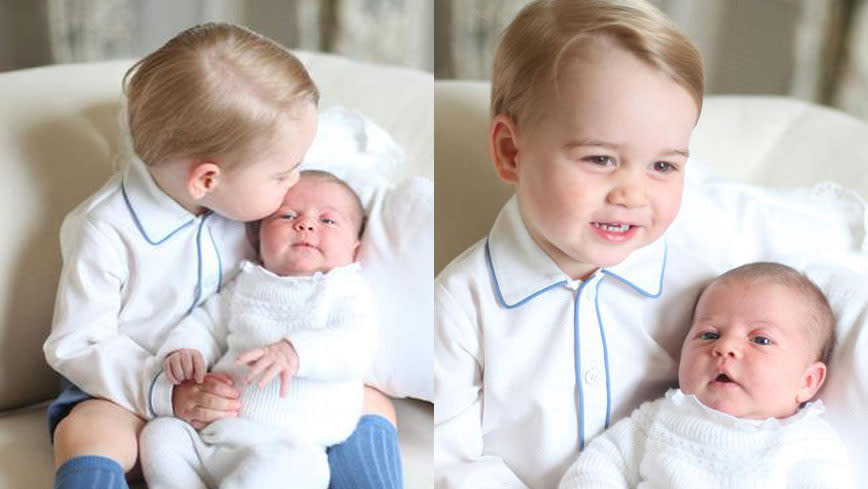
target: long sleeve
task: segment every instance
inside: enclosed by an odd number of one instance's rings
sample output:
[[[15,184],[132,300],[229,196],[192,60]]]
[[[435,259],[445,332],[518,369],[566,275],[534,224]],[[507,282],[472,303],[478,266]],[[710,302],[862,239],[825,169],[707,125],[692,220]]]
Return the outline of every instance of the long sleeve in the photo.
[[[481,396],[482,388],[482,369],[478,327],[471,319],[471,312],[462,310],[441,284],[435,282],[435,346],[434,385],[435,422],[434,429],[435,487],[439,489],[527,489],[527,485],[517,477],[499,456],[483,455],[482,408]]]
[[[567,471],[558,487],[562,489],[630,489],[638,484],[638,473],[645,433],[638,427],[634,419],[631,417],[623,419],[606,431],[592,440],[581,453],[578,458]]]
[[[372,363],[378,342],[375,301],[368,285],[358,273],[344,275],[333,283],[334,288],[330,303],[327,328],[305,329],[293,332],[287,338],[295,349],[299,360],[298,377],[329,381],[361,379]]]
[[[227,342],[230,298],[234,288],[234,281],[225,287],[220,293],[212,295],[204,304],[196,308],[177,325],[169,334],[166,340],[160,348],[156,356],[162,361],[167,355],[176,350],[184,348],[198,349],[202,354],[208,367],[212,367],[227,349]]]
[[[101,229],[91,221],[66,219],[61,232],[61,246],[63,265],[58,290],[51,333],[43,347],[48,364],[84,391],[96,397],[105,398],[145,418],[151,417],[149,398],[151,387],[159,370],[159,363],[151,352],[119,329],[118,317],[121,306],[121,293],[127,279],[127,267],[120,238],[109,230]]]

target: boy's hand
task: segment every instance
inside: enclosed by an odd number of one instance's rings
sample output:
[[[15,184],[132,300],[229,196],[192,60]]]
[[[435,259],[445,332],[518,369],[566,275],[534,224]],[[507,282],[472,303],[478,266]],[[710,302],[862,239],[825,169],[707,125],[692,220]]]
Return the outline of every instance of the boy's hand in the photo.
[[[206,371],[206,366],[202,353],[195,349],[180,349],[169,354],[164,360],[162,366],[167,378],[173,385],[177,385],[186,380],[193,379],[198,383],[202,383],[204,379]]]
[[[249,370],[245,382],[249,384],[259,377],[257,384],[260,388],[268,384],[273,378],[279,374],[281,379],[280,396],[284,397],[288,394],[290,381],[297,372],[298,366],[298,356],[292,344],[288,340],[284,339],[275,343],[270,344],[264,347],[254,349],[239,355],[236,361],[237,365],[248,364]]]
[[[239,392],[233,385],[231,377],[224,373],[212,373],[205,374],[203,382],[197,383],[192,380],[185,381],[173,388],[172,398],[174,415],[179,418],[191,424],[195,429],[200,429],[214,421],[227,417],[237,416],[241,406],[239,399]]]

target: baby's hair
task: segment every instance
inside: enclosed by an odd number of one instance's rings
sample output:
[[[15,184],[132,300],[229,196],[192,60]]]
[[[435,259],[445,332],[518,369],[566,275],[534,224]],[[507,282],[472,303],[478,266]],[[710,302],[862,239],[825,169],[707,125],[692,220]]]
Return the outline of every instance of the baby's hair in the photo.
[[[182,32],[129,69],[122,80],[127,102],[127,115],[133,150],[149,166],[173,157],[211,158],[232,156],[233,161],[224,161],[229,165],[245,159],[256,139],[272,137],[276,123],[297,112],[293,110],[301,101],[318,105],[319,95],[317,88],[302,63],[284,47],[271,40],[240,26],[226,23],[210,23],[193,27]]]
[[[808,321],[809,335],[817,346],[817,359],[827,364],[833,350],[835,341],[836,319],[827,298],[815,283],[802,273],[791,267],[779,263],[769,262],[756,262],[737,267],[728,271],[712,280],[700,294],[698,300],[712,284],[723,281],[750,282],[766,281],[784,286],[799,293],[804,299],[810,310],[810,316]]]
[[[643,0],[537,0],[526,6],[506,29],[495,53],[492,76],[491,115],[507,115],[518,124],[523,118],[536,114],[532,108],[543,106],[540,102],[556,89],[560,70],[567,58],[588,47],[591,41],[609,39],[642,61],[663,72],[688,91],[701,112],[704,84],[702,56],[687,36],[678,29],[676,25],[655,7]]]
[[[360,240],[363,235],[367,221],[367,216],[363,205],[358,195],[349,184],[332,173],[320,170],[311,170],[300,171],[300,178],[318,178],[338,185],[345,189],[346,192],[353,197],[354,204],[358,220],[358,227],[357,236]],[[259,254],[260,244],[259,234],[260,230],[261,220],[248,222],[246,225],[246,233],[248,240],[255,251],[257,261],[261,262],[261,258]]]

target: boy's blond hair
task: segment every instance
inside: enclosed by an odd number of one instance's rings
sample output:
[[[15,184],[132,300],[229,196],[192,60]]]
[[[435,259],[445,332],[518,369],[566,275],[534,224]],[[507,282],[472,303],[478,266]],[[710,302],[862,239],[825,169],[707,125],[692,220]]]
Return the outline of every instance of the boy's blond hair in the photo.
[[[318,104],[318,90],[301,62],[286,49],[273,41],[237,25],[222,23],[209,23],[185,30],[129,69],[123,79],[124,92],[127,98],[128,123],[134,152],[148,165],[154,165],[172,157],[208,158],[232,156],[236,160],[243,160],[256,139],[271,137],[275,124],[283,117],[292,113],[293,106],[303,101]]]
[[[555,91],[560,69],[565,61],[592,41],[607,37],[638,58],[665,73],[690,93],[701,111],[704,84],[702,56],[692,42],[660,11],[643,0],[538,0],[527,5],[507,27],[498,46],[493,63],[491,105],[491,116],[502,114],[509,116],[517,123],[523,118],[537,114],[530,108],[543,106],[550,93]]]

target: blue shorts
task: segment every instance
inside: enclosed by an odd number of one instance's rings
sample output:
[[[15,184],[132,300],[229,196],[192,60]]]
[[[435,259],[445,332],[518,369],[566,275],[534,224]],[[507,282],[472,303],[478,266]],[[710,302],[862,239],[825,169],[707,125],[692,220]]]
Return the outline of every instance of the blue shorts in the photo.
[[[94,398],[80,389],[74,384],[65,378],[61,376],[60,387],[60,393],[54,401],[49,405],[47,410],[49,433],[50,441],[53,443],[54,432],[60,421],[68,415],[76,404]]]

